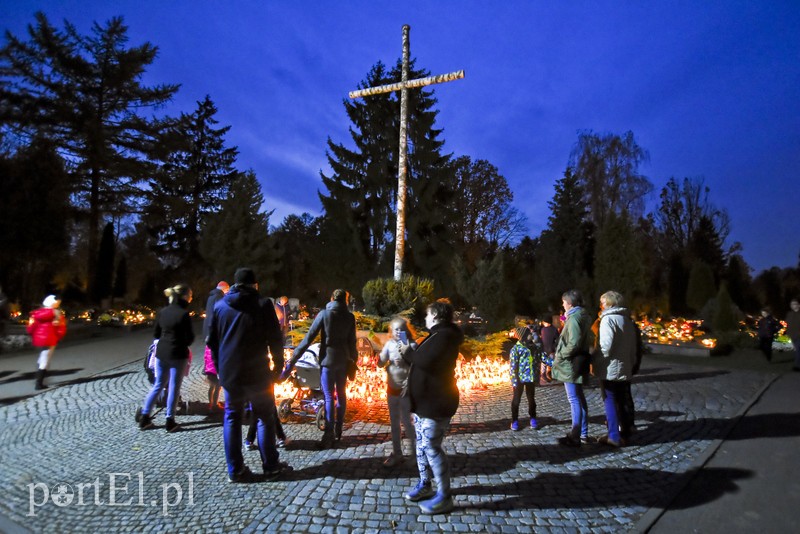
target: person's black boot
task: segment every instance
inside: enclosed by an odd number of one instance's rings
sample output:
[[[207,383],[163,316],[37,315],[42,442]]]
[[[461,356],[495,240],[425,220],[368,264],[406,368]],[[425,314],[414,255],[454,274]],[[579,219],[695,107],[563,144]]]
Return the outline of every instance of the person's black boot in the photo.
[[[335,437],[336,441],[340,441],[342,436],[343,428],[343,423],[341,422],[336,422],[335,425]]]
[[[321,449],[330,449],[334,447],[334,433],[332,429],[326,428],[323,435],[320,445]]]
[[[35,389],[38,390],[46,389],[47,387],[43,383],[46,373],[46,369],[38,369],[36,373],[35,384]]]

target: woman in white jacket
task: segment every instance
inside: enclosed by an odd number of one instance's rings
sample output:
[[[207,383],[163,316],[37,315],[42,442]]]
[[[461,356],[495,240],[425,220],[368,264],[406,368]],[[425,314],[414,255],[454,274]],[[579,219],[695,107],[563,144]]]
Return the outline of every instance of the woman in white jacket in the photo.
[[[603,399],[608,428],[608,435],[601,437],[598,442],[614,447],[618,447],[624,444],[624,439],[620,432],[620,424],[623,423],[624,435],[631,431],[632,417],[626,417],[625,410],[625,396],[630,387],[630,381],[637,365],[637,342],[638,332],[627,308],[623,307],[623,296],[615,291],[608,291],[600,297],[601,310],[599,332],[599,350],[594,361],[595,375],[601,380],[601,395]]]

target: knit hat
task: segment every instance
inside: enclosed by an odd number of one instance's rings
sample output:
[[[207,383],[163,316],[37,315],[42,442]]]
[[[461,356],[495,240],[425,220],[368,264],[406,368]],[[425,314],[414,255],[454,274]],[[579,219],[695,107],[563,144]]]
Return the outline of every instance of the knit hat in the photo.
[[[515,329],[516,338],[521,341],[524,341],[530,334],[530,330],[526,327],[519,327]]]
[[[255,274],[253,270],[249,268],[244,267],[238,269],[235,273],[234,280],[236,284],[242,284],[249,285],[256,284],[257,282]]]
[[[43,300],[42,304],[43,306],[48,308],[53,306],[59,299],[54,295],[49,295]]]

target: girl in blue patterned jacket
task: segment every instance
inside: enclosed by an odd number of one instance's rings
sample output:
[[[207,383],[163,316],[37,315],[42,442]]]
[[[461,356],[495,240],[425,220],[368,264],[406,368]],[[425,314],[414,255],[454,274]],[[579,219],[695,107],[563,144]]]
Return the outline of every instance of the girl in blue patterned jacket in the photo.
[[[531,338],[531,331],[526,327],[520,327],[515,330],[514,335],[518,341],[512,348],[510,354],[510,376],[513,393],[511,408],[512,421],[511,429],[515,431],[519,430],[518,414],[523,390],[527,396],[530,419],[530,427],[534,430],[538,429],[536,418],[535,385],[535,379],[536,359],[529,345]]]

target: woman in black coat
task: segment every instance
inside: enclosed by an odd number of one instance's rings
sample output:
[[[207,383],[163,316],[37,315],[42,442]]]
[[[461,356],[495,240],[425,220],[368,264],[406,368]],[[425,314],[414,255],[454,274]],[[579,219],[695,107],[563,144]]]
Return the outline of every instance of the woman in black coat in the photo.
[[[188,285],[180,284],[163,291],[169,300],[169,305],[161,309],[157,314],[154,335],[154,339],[158,341],[156,351],[155,381],[137,418],[141,430],[154,426],[150,414],[158,396],[166,384],[168,386],[166,412],[166,431],[171,432],[177,430],[178,425],[175,421],[174,416],[180,393],[181,385],[189,364],[189,347],[194,339],[194,335],[188,306],[192,299],[192,292]]]
[[[419,503],[422,512],[428,514],[446,513],[452,510],[453,502],[450,487],[450,472],[447,457],[442,446],[443,440],[459,404],[459,395],[455,375],[456,364],[463,335],[459,327],[453,323],[453,308],[447,300],[440,300],[429,305],[425,323],[431,334],[415,348],[407,344],[401,349],[403,356],[411,365],[408,381],[408,393],[413,414],[417,440],[416,451],[420,480],[416,487],[406,493],[405,498],[410,501]],[[437,490],[434,494],[431,483],[431,474],[437,485]]]

